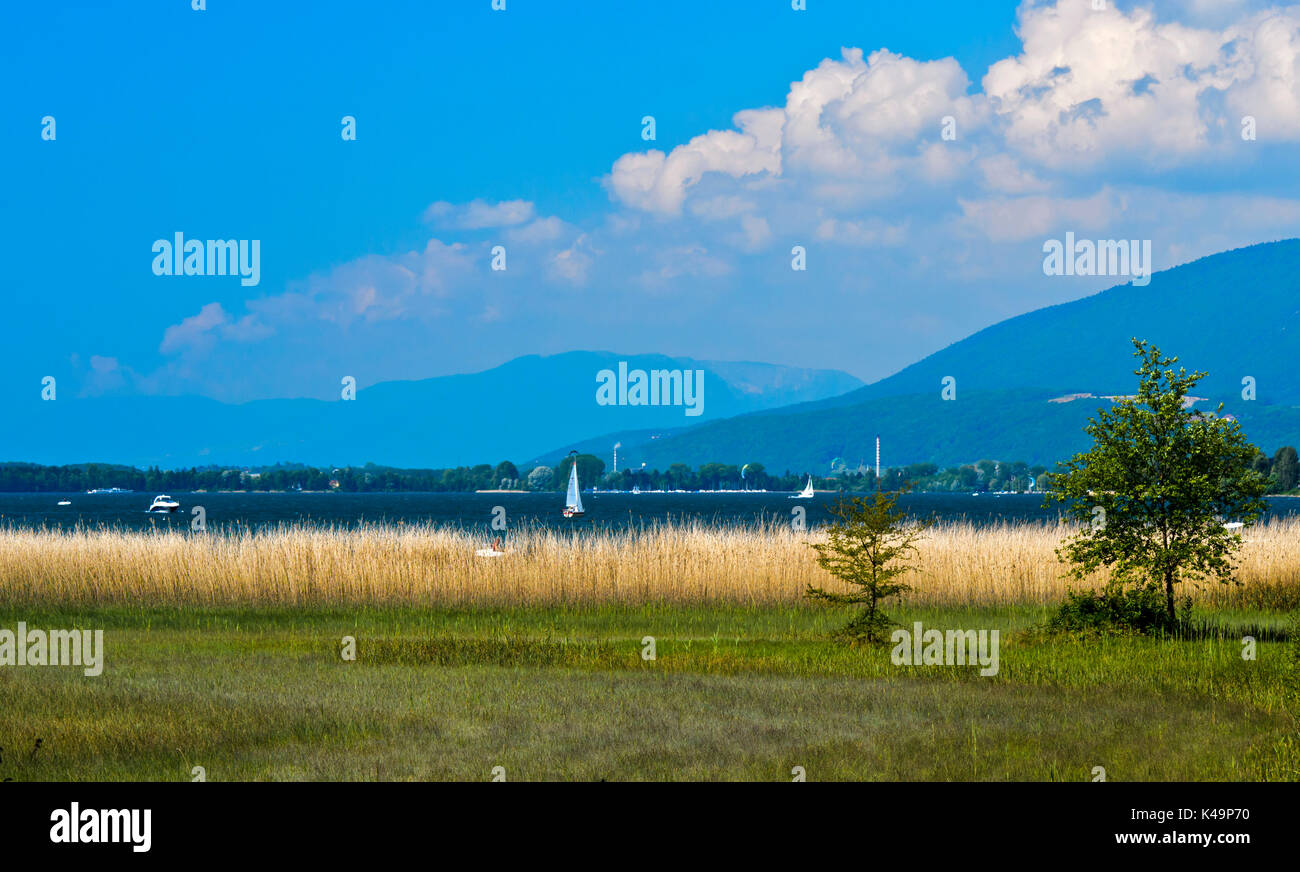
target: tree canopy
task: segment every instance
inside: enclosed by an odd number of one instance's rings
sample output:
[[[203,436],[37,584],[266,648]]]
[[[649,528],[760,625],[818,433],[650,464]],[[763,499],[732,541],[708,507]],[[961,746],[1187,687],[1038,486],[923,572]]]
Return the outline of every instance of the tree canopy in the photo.
[[[1237,421],[1193,411],[1189,392],[1206,373],[1172,369],[1178,358],[1164,357],[1156,346],[1134,338],[1139,381],[1137,395],[1118,399],[1112,409],[1103,409],[1084,429],[1094,440],[1090,451],[1075,456],[1049,477],[1052,489],[1046,500],[1063,503],[1066,514],[1085,524],[1057,553],[1071,564],[1071,575],[1081,578],[1101,567],[1109,567],[1116,584],[1157,589],[1163,593],[1168,619],[1175,619],[1175,586],[1180,582],[1207,577],[1228,583],[1233,575],[1232,555],[1241,538],[1224,526],[1225,519],[1251,524],[1263,511],[1267,479],[1252,467],[1259,450],[1247,441]]]

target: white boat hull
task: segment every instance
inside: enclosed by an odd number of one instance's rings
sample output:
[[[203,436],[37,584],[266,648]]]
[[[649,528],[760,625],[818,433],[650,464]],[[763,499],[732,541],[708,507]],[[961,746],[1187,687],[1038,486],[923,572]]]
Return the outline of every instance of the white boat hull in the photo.
[[[171,513],[176,511],[180,506],[179,502],[175,500],[168,495],[160,495],[155,498],[153,502],[147,510],[150,513]]]

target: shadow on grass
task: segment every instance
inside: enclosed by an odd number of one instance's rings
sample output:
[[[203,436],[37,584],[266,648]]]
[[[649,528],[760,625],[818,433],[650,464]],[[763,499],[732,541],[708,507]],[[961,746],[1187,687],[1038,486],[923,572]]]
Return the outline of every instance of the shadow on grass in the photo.
[[[1291,640],[1293,632],[1285,627],[1273,626],[1249,622],[1223,622],[1201,618],[1192,618],[1183,621],[1177,630],[1169,637],[1179,641],[1228,640],[1239,641],[1246,636],[1251,636],[1258,641],[1285,642]]]
[[[1295,638],[1295,630],[1280,626],[1238,621],[1227,622],[1219,620],[1202,618],[1182,619],[1174,629],[1143,629],[1119,626],[1058,629],[1044,624],[1031,628],[1025,637],[1034,640],[1043,640],[1055,637],[1083,640],[1128,637],[1153,639],[1159,641],[1184,642],[1217,640],[1239,642],[1245,637],[1249,636],[1260,642],[1287,642]]]

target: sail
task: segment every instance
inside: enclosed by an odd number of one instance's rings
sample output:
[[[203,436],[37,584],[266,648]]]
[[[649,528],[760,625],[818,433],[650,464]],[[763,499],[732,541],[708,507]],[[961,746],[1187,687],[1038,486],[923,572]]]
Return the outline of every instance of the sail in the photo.
[[[581,499],[576,465],[576,458],[571,467],[571,474],[568,486],[566,501],[566,507],[576,512],[582,512],[584,511]]]
[[[806,498],[811,498],[814,494],[812,477],[810,476],[807,483],[802,491],[801,490],[800,496]]]

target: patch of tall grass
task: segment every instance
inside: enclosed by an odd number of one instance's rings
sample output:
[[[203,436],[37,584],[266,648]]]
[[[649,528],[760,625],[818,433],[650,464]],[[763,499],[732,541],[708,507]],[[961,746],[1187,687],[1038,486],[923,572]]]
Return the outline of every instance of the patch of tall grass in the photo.
[[[369,525],[353,528],[288,525],[258,530],[243,528],[212,533],[123,531],[109,528],[47,529],[0,528],[0,604],[262,605],[267,606],[394,605],[481,606],[723,603],[748,606],[798,603],[807,585],[833,583],[817,565],[808,543],[823,540],[823,534],[773,523],[738,528],[697,522],[652,525],[628,530],[516,529],[506,538],[507,556],[491,560],[474,557],[485,538],[466,530],[428,525]],[[1044,605],[1059,602],[1065,593],[1064,569],[1053,552],[1073,529],[1063,524],[1006,524],[987,526],[948,521],[930,528],[921,541],[906,603],[916,606]],[[1300,519],[1275,519],[1248,530],[1238,558],[1238,585],[1210,583],[1189,590],[1198,605],[1223,608],[1284,609],[1300,607]],[[1107,579],[1100,574],[1074,587],[1099,588]]]

